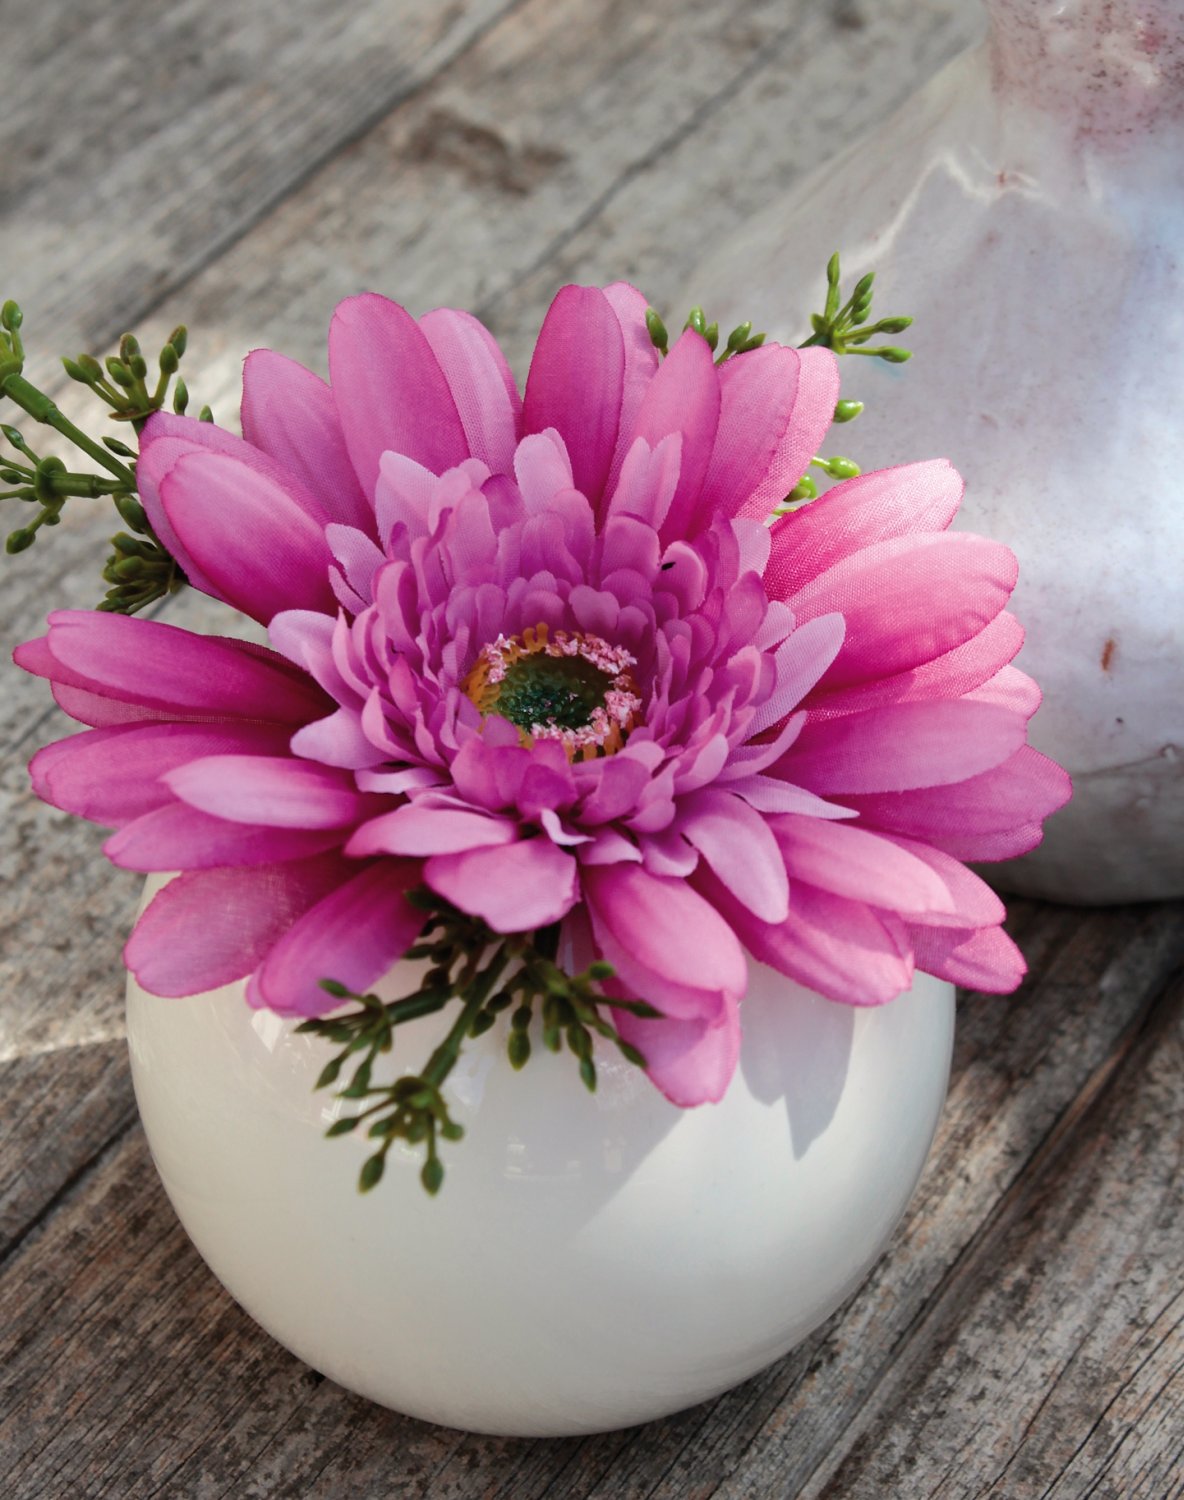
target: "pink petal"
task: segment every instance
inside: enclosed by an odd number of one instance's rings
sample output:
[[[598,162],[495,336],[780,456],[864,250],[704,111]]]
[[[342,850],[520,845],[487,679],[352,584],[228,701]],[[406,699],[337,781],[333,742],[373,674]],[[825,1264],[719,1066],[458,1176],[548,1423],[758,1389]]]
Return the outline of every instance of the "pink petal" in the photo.
[[[484,462],[492,473],[510,473],[522,422],[522,402],[509,367],[495,339],[479,321],[466,312],[440,308],[422,317],[418,322],[438,362],[451,391],[462,424],[470,454]]]
[[[247,975],[300,915],[346,877],[351,866],[336,855],[328,854],[299,862],[244,869],[220,869],[183,874],[159,891],[141,916],[124,950],[124,963],[148,992],[161,996],[187,996],[219,987]]]
[[[882,838],[890,840],[930,867],[949,892],[953,915],[947,916],[933,912],[927,913],[920,921],[920,925],[963,928],[996,926],[1003,922],[1006,915],[1004,904],[993,890],[978,876],[948,854],[919,842],[885,834]],[[909,926],[917,925],[910,916]]]
[[[575,486],[597,506],[605,486],[618,437],[621,415],[625,359],[621,323],[602,290],[592,287],[566,286],[555,296],[544,321],[530,366],[523,408],[523,429],[530,434],[553,428],[561,435],[570,457]]]
[[[645,322],[648,301],[639,290],[625,282],[616,282],[604,288],[604,296],[616,315],[620,326],[624,351],[624,367],[618,439],[605,489],[607,495],[614,492],[628,449],[633,440],[636,417],[647,390],[659,367],[659,359]]]
[[[739,508],[738,515],[765,519],[797,483],[820,448],[833,419],[834,408],[839,394],[839,380],[837,360],[831,351],[819,347],[793,351],[800,361],[793,408],[764,477],[753,489],[749,499]],[[727,362],[722,368],[724,372],[768,348],[764,346]]]
[[[928,912],[952,914],[956,907],[946,882],[921,858],[902,846],[861,827],[790,814],[774,818],[772,827],[792,884],[802,880],[821,890],[854,901],[915,915]]]
[[[955,783],[996,767],[1016,752],[1025,741],[1025,720],[1009,710],[968,700],[961,701],[908,703],[873,709],[823,723],[809,722],[777,768],[777,773],[824,796],[897,791]]]
[[[734,931],[712,906],[681,880],[653,876],[634,863],[586,866],[583,873],[584,892],[599,950],[614,967],[627,993],[652,1004],[670,1018],[723,1024],[729,1007],[741,1000],[747,985],[747,963]]]
[[[356,857],[378,854],[417,856],[454,853],[476,848],[513,843],[519,836],[513,821],[455,807],[425,807],[412,802],[364,823],[355,831],[346,847],[347,854]]]
[[[961,501],[962,479],[945,459],[873,471],[836,485],[808,505],[774,523],[772,530],[772,557],[764,575],[770,598],[782,599],[804,588],[816,575],[852,553],[879,541],[912,533],[940,531],[948,527]]]
[[[575,904],[579,895],[576,860],[545,838],[538,837],[501,847],[432,856],[423,867],[426,884],[462,910],[483,919],[494,931],[505,933],[530,932],[560,920]]]
[[[374,863],[324,897],[295,922],[270,949],[248,986],[248,1001],[285,1015],[317,1016],[330,1011],[341,1003],[320,988],[321,979],[333,979],[357,992],[364,992],[413,946],[424,924],[424,913],[406,900],[406,892],[419,883],[419,867],[411,862],[384,860]]]
[[[193,761],[165,774],[164,781],[178,798],[201,811],[239,823],[285,828],[314,829],[346,828],[373,808],[376,799],[357,791],[351,775],[344,771],[289,757],[218,755]]]
[[[847,624],[843,647],[826,677],[827,688],[875,680],[929,663],[960,646],[984,630],[1003,610],[1016,582],[1018,567],[1013,553],[1001,544],[965,533],[936,533],[892,539],[877,543],[843,559],[786,599],[799,623],[838,610]]]
[[[321,525],[311,518],[287,489],[232,456],[194,452],[180,456],[159,481],[160,502],[187,559],[192,560],[212,586],[209,591],[265,624],[280,610],[299,607],[334,613],[335,601],[329,582],[330,555]]]
[[[914,978],[911,950],[904,925],[889,913],[874,913],[867,905],[816,889],[800,879],[792,883],[789,919],[777,926],[759,922],[710,876],[701,871],[694,879],[728,920],[753,956],[826,997],[853,1005],[883,1004],[908,988]]]
[[[1028,745],[1022,745],[1011,757],[992,769],[952,785],[919,788],[895,793],[875,793],[846,799],[868,824],[937,847],[957,859],[1003,859],[1023,852],[1039,843],[1042,820],[1068,801],[1071,789],[1069,778],[1061,768]]]
[[[72,687],[154,711],[162,717],[226,720],[238,718],[298,725],[324,713],[333,706],[309,678],[269,649],[226,638],[205,636],[148,619],[87,611],[56,611],[49,616],[49,633],[35,657],[25,657],[23,647],[14,653],[19,664]]]
[[[686,330],[678,339],[651,382],[637,414],[633,436],[644,437],[653,449],[670,433],[682,433],[680,473],[675,496],[662,531],[663,542],[687,536],[699,519],[699,498],[715,441],[721,402],[719,375],[707,342],[692,330]]]
[[[783,724],[792,712],[828,671],[844,644],[846,624],[842,614],[828,613],[797,626],[773,653],[776,676],[775,686],[767,702],[756,709],[748,730],[750,739],[775,725]]]
[[[341,844],[340,832],[251,826],[222,820],[175,801],[133,819],[105,842],[104,853],[118,867],[141,871],[193,870],[227,866],[246,867],[305,859]]]
[[[353,466],[366,496],[374,495],[382,453],[390,450],[404,455],[439,475],[470,456],[464,429],[444,373],[424,333],[405,309],[383,297],[369,293],[343,300],[336,309],[329,332],[329,357],[332,392]]]
[[[614,1023],[623,1038],[639,1049],[645,1058],[647,1075],[670,1101],[683,1108],[721,1100],[733,1076],[739,1056],[741,1036],[740,1007],[729,1004],[719,1025],[702,1021],[659,1018],[640,1019],[623,1010],[612,1010]]]
[[[352,708],[340,708],[333,714],[301,728],[291,737],[290,748],[294,755],[331,766],[356,770],[368,769],[382,763],[385,758],[363,731],[359,710]]]
[[[303,487],[318,498],[326,519],[344,523],[374,534],[374,510],[352,470],[337,409],[328,384],[300,364],[268,349],[251,351],[244,364],[241,415],[244,438],[295,476]]]
[[[195,758],[226,753],[276,755],[285,749],[288,730],[274,725],[194,725],[178,723],[156,723],[95,729],[63,739],[40,750],[29,764],[34,789],[44,801],[100,824],[116,827],[173,801],[173,795],[159,778],[165,773]]]
[[[1023,955],[1001,927],[994,926],[970,931],[951,928],[910,927],[909,931],[914,947],[917,966],[927,972],[973,990],[988,993],[1009,993],[1017,988],[1027,971]]]
[[[766,819],[733,794],[711,786],[680,800],[678,817],[675,826],[685,839],[702,854],[719,879],[743,905],[764,921],[776,924],[785,920],[789,909],[789,887],[782,853]]]

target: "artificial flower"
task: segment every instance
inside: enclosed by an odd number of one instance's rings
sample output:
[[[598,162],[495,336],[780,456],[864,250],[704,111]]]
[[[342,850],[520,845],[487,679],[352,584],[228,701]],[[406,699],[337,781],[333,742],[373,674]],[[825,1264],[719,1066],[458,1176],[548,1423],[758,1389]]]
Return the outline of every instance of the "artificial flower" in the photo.
[[[612,964],[609,997],[646,999],[662,1016],[613,1015],[665,1095],[683,1106],[720,1098],[735,1068],[750,955],[838,1002],[879,1005],[907,989],[917,968],[984,990],[1010,991],[1024,973],[998,898],[963,862],[1015,856],[1039,841],[1042,819],[1068,797],[1067,777],[1025,743],[1038,690],[1012,665],[1023,631],[1005,609],[1017,575],[1012,553],[996,542],[948,530],[962,494],[958,474],[940,460],[866,474],[767,525],[818,449],[835,407],[839,377],[830,351],[764,345],[716,363],[706,339],[689,328],[660,360],[636,289],[565,287],[546,315],[522,398],[494,338],[468,314],[442,308],[420,319],[374,294],[343,302],[329,332],[330,383],[277,354],[258,350],[245,363],[241,439],[210,424],[158,413],[146,425],[136,477],[152,527],[194,585],[267,625],[271,651],[142,619],[62,610],[16,660],[50,680],[61,707],[92,729],[42,750],[31,770],[45,800],[116,829],[105,850],[123,868],[183,871],[142,914],[124,957],[145,988],[164,996],[196,993],[248,975],[249,1001],[287,1015],[321,1015],[336,1003],[318,984],[327,975],[357,990],[373,984],[416,940],[424,915],[407,894],[422,886],[503,934],[563,925],[574,947]]]

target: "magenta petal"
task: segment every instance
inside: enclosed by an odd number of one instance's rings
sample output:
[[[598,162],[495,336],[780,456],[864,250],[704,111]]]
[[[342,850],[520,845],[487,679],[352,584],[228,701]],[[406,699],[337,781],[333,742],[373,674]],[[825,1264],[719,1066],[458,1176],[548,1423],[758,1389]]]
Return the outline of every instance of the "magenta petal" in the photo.
[[[791,886],[790,916],[782,925],[760,923],[714,880],[701,871],[694,879],[732,923],[751,955],[826,997],[848,1004],[869,1005],[885,1003],[908,988],[913,978],[912,953],[904,925],[889,913],[878,913],[863,904],[812,887],[797,879]]]
[[[374,803],[374,798],[357,791],[352,776],[346,771],[288,757],[220,755],[193,761],[168,773],[164,779],[171,790],[186,803],[207,813],[236,822],[282,828],[317,829],[344,828],[364,816]]]
[[[928,912],[952,914],[956,908],[946,882],[925,862],[907,849],[864,828],[846,823],[790,814],[773,819],[773,830],[792,883],[800,879],[819,889],[844,898],[913,915]]]
[[[682,880],[653,876],[634,863],[584,866],[584,891],[598,948],[615,969],[627,994],[650,1003],[671,1018],[723,1024],[729,1007],[741,999],[747,986],[747,964],[736,934],[720,914]]]
[[[613,1021],[622,1037],[642,1051],[647,1075],[671,1102],[683,1108],[721,1100],[735,1072],[740,1050],[741,1032],[739,1006],[729,1005],[720,1024],[712,1025],[705,1021],[661,1019],[640,1019],[623,1010],[613,1010]]]
[[[726,361],[720,368],[721,405],[718,432],[704,484],[704,495],[715,513],[729,518],[748,508],[774,469],[777,497],[762,507],[764,515],[785,497],[801,475],[802,469],[791,475],[783,451],[788,428],[796,422],[795,404],[798,396],[799,376],[805,353],[779,345],[767,345]],[[804,461],[809,462],[826,427],[817,432],[796,434],[807,447]],[[824,415],[829,426],[834,408],[834,395]],[[837,394],[837,374],[833,383]]]
[[[612,493],[634,435],[635,420],[648,387],[659,367],[659,358],[646,325],[647,299],[638,289],[625,282],[616,282],[604,288],[604,295],[620,323],[624,352],[624,367],[618,440],[606,486],[606,493]]]
[[[48,646],[54,680],[112,699],[150,709],[164,717],[262,721],[297,724],[319,716],[332,706],[311,679],[269,649],[221,637],[204,636],[154,620],[88,611],[56,611],[49,616]]]
[[[336,767],[358,770],[371,768],[383,762],[385,754],[376,748],[363,731],[359,711],[352,707],[340,709],[332,715],[303,727],[292,736],[290,747],[294,755]]]
[[[29,768],[35,792],[47,803],[113,828],[174,801],[172,793],[159,778],[165,773],[196,758],[227,753],[275,755],[285,749],[287,729],[266,725],[196,725],[177,723],[158,723],[95,729],[68,737],[44,748],[33,757]]]
[[[995,926],[968,931],[950,928],[914,927],[909,928],[919,968],[955,984],[986,993],[1010,993],[1018,987],[1028,969],[1022,954],[1001,927]]]
[[[820,448],[833,419],[834,408],[839,394],[839,378],[836,358],[831,351],[819,347],[793,351],[799,360],[797,384],[792,412],[763,479],[756,486],[737,514],[764,520],[797,483]],[[723,368],[742,362],[758,349],[727,363]]]
[[[764,575],[770,598],[782,599],[806,586],[816,575],[850,554],[876,542],[913,533],[939,531],[948,527],[959,505],[963,489],[962,480],[946,459],[942,459],[870,472],[832,487],[815,501],[772,525],[772,557]]]
[[[634,436],[644,437],[652,448],[673,431],[683,434],[678,486],[661,534],[664,542],[689,535],[701,523],[700,494],[716,438],[721,402],[719,377],[708,343],[691,329],[682,333],[651,383],[637,415]]]
[[[470,454],[483,461],[494,474],[512,472],[513,456],[522,423],[522,403],[511,371],[495,339],[478,319],[465,312],[439,308],[418,321],[451,390],[464,431]]]
[[[808,723],[777,767],[777,773],[824,796],[896,791],[955,783],[998,766],[1023,746],[1027,729],[1022,716],[996,705],[965,701],[908,703],[873,709],[822,723]]]
[[[241,413],[243,433],[246,440],[280,464],[320,501],[326,519],[351,525],[372,534],[375,528],[373,508],[358,482],[351,465],[337,409],[329,385],[304,366],[273,351],[262,349],[251,352],[244,363]]]
[[[210,591],[265,624],[280,610],[298,607],[332,613],[336,606],[329,580],[330,555],[322,528],[284,487],[233,457],[195,452],[180,457],[160,480],[160,500],[186,557],[194,561],[214,587]]]
[[[213,817],[177,801],[148,812],[125,825],[104,844],[104,852],[114,865],[132,870],[162,872],[230,866],[243,867],[305,859],[340,844],[340,830],[313,830],[248,826]]]
[[[423,806],[412,802],[362,824],[351,837],[345,852],[356,857],[378,854],[421,856],[462,852],[469,849],[513,843],[518,836],[515,824],[510,820],[456,807]]]
[[[826,677],[826,689],[875,680],[918,667],[947,654],[982,632],[1003,611],[1017,578],[1015,554],[1001,544],[967,533],[937,533],[886,540],[841,560],[785,600],[800,623],[839,610],[847,625],[843,646]]]
[[[406,892],[419,882],[419,867],[411,862],[381,860],[371,865],[308,909],[272,947],[251,980],[248,992],[250,1002],[285,1015],[316,1016],[333,1010],[341,1003],[321,989],[321,979],[333,979],[359,993],[369,988],[414,944],[424,924],[424,913],[406,899]]]
[[[219,987],[246,976],[298,917],[341,882],[349,865],[336,855],[326,854],[306,861],[245,869],[220,869],[183,874],[160,890],[140,917],[124,951],[124,963],[146,990],[158,996],[187,996]]]
[[[785,862],[766,819],[730,792],[711,786],[681,799],[675,827],[690,844],[699,851],[721,881],[737,899],[763,921],[777,924],[788,916],[789,890]]]
[[[605,294],[596,287],[566,286],[554,298],[540,332],[528,376],[523,409],[523,428],[526,433],[540,433],[551,427],[561,435],[571,460],[574,484],[597,508],[607,480],[620,427],[625,357],[621,325]]]
[[[470,457],[464,429],[444,373],[423,331],[403,307],[379,295],[369,293],[343,300],[336,309],[329,332],[331,387],[353,466],[366,496],[374,496],[381,455],[388,450],[403,454],[438,475]]]
[[[1004,859],[1024,852],[1039,843],[1042,820],[1068,801],[1071,790],[1069,778],[1059,766],[1025,744],[1008,760],[987,771],[954,784],[850,797],[850,804],[867,823],[936,847],[958,859]]]
[[[579,895],[576,859],[540,836],[501,847],[474,849],[467,852],[432,856],[424,866],[424,880],[436,892],[468,914],[481,917],[495,932],[514,933],[531,931],[560,920],[575,904]]]

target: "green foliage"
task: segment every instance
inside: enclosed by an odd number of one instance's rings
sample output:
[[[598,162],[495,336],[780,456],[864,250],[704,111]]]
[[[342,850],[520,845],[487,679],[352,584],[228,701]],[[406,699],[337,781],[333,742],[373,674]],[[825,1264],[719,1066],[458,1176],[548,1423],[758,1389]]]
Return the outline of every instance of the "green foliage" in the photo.
[[[0,397],[6,397],[36,421],[60,433],[97,465],[102,472],[73,471],[57,456],[39,456],[15,427],[4,425],[0,430],[19,458],[0,457],[0,483],[10,486],[0,496],[38,507],[32,519],[9,534],[5,549],[12,555],[26,550],[35,543],[41,528],[59,525],[64,504],[71,498],[109,498],[133,534],[117,533],[102,575],[109,588],[98,609],[131,615],[184,584],[183,572],[152,529],[136,496],[135,447],[111,435],[96,441],[67,419],[52,400],[24,376],[25,352],[20,332],[24,315],[11,300],[0,307]],[[173,410],[183,413],[189,396],[176,372],[188,341],[185,327],[176,328],[157,357],[155,377],[134,335],[125,334],[115,355],[102,364],[88,353],[61,360],[67,376],[89,389],[105,405],[108,419],[126,424],[137,436],[152,413],[164,408],[171,390]]]
[[[355,1009],[302,1023],[296,1030],[321,1037],[341,1049],[323,1068],[315,1088],[332,1088],[350,1063],[354,1070],[336,1097],[365,1106],[336,1120],[326,1132],[332,1138],[350,1133],[366,1121],[366,1135],[377,1147],[360,1169],[359,1190],[366,1192],[381,1180],[386,1154],[399,1139],[425,1151],[421,1182],[430,1195],[439,1191],[445,1174],[437,1143],[462,1139],[464,1129],[452,1119],[442,1089],[467,1040],[484,1034],[506,1010],[511,1012],[506,1048],[511,1067],[519,1071],[532,1057],[531,1027],[538,1018],[544,1046],[558,1053],[565,1046],[576,1059],[581,1080],[591,1092],[597,1085],[594,1036],[614,1044],[628,1062],[644,1068],[643,1053],[622,1039],[605,1012],[607,1002],[596,985],[614,976],[612,966],[600,959],[579,975],[569,975],[557,965],[558,925],[532,933],[506,936],[492,932],[483,922],[458,910],[423,888],[409,897],[425,914],[425,928],[407,957],[427,962],[421,985],[414,993],[390,1003],[373,994],[357,994],[336,980],[323,979],[320,986],[335,999],[354,1003]],[[448,1032],[419,1072],[404,1074],[388,1085],[373,1082],[373,1067],[381,1055],[392,1052],[398,1025],[460,1004]],[[645,1002],[613,999],[612,1005],[644,1019],[660,1014]]]
[[[911,357],[910,351],[894,346],[868,347],[869,341],[879,334],[899,334],[912,324],[911,316],[892,316],[871,324],[864,321],[870,316],[875,272],[868,272],[857,281],[850,297],[843,302],[840,287],[840,257],[835,251],[827,265],[827,292],[823,312],[811,317],[812,333],[800,347],[824,346],[839,354],[857,354],[880,358],[890,363],[903,363]],[[850,417],[839,417],[836,411],[836,420],[850,420]]]

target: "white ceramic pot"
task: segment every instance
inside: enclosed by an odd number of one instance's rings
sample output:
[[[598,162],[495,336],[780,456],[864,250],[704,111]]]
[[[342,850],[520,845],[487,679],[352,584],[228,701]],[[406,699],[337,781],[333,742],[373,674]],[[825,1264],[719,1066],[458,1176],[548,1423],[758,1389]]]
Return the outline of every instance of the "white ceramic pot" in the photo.
[[[538,1049],[520,1075],[508,1067],[500,1028],[468,1046],[445,1091],[467,1137],[443,1150],[447,1179],[435,1200],[421,1190],[418,1153],[396,1145],[380,1186],[364,1197],[355,1189],[365,1141],[322,1135],[344,1107],[312,1087],[329,1050],[271,1013],[250,1011],[238,985],[187,1000],[159,999],[128,982],[128,1030],[136,1093],[152,1154],[175,1209],[202,1256],[240,1304],[288,1349],[344,1386],[400,1411],[444,1425],[507,1435],[561,1435],[611,1429],[658,1417],[717,1394],[774,1361],[828,1316],[879,1257],[917,1182],[935,1130],[947,1084],[953,1028],[953,987],[926,976],[888,1007],[859,1011],[815,997],[767,968],[753,964],[741,1066],[723,1103],[684,1112],[667,1103],[637,1069],[606,1051],[597,1055],[601,1086],[593,1097],[577,1083],[573,1058]],[[399,1028],[395,1049],[403,1067],[420,1065],[448,1022],[437,1016]],[[399,966],[381,989],[393,997],[411,983],[411,966]]]
[[[897,113],[731,235],[690,278],[686,293],[725,328],[748,317],[789,343],[802,339],[825,294],[823,269],[832,250],[841,250],[845,289],[869,268],[877,271],[877,315],[911,313],[917,321],[901,339],[915,354],[903,369],[849,356],[842,363],[844,394],[868,402],[860,421],[831,435],[833,447],[871,468],[943,454],[969,482],[957,525],[1007,542],[1022,564],[1013,608],[1028,632],[1019,661],[1045,691],[1031,738],[1074,776],[1074,800],[1050,821],[1042,845],[1018,862],[986,871],[1007,888],[1060,900],[1089,903],[1184,896],[1184,702],[1180,665],[1184,630],[1184,432],[1178,397],[1184,374],[1184,0],[988,0],[990,35],[917,92]]]

